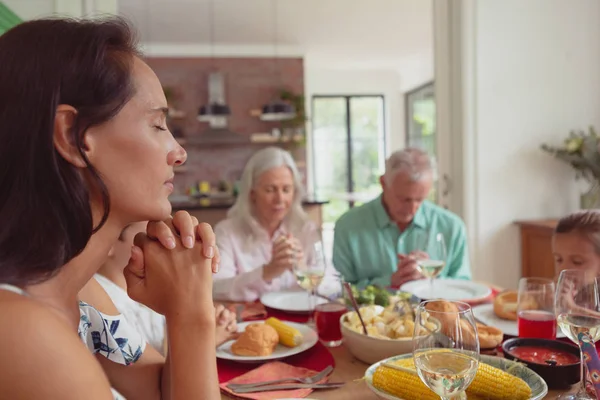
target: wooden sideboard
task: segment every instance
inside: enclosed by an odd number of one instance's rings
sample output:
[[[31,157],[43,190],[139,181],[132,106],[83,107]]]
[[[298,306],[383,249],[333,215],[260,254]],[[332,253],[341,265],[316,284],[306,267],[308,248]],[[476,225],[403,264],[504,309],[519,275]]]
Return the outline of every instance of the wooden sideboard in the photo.
[[[516,221],[520,229],[521,249],[521,261],[522,277],[540,277],[555,278],[554,258],[552,252],[552,235],[557,223],[557,219],[548,219],[546,220]]]

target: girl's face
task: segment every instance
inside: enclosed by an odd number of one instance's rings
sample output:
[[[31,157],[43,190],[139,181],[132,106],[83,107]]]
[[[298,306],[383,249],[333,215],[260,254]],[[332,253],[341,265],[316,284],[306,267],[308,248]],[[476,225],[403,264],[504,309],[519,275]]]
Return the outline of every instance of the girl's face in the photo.
[[[583,269],[595,271],[596,275],[600,275],[600,257],[597,253],[594,246],[587,237],[575,232],[569,233],[560,233],[554,234],[552,244],[555,263],[555,269],[557,276],[562,270],[569,269]]]
[[[91,162],[99,172],[109,192],[111,204],[111,216],[118,219],[123,225],[136,221],[163,220],[171,214],[171,206],[168,197],[173,190],[174,166],[183,163],[186,159],[186,152],[178,143],[167,128],[166,123],[167,104],[161,84],[152,70],[140,58],[134,58],[132,71],[135,94],[116,116],[106,123],[89,129],[86,133],[86,143],[92,150],[89,157]]]

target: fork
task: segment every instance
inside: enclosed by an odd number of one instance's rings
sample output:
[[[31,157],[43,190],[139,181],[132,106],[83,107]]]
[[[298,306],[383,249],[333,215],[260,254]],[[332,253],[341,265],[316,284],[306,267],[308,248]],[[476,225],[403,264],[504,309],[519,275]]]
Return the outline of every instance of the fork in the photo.
[[[232,390],[236,389],[245,388],[253,388],[262,386],[269,385],[277,384],[287,382],[297,382],[303,384],[314,384],[318,382],[328,375],[333,371],[333,366],[329,365],[328,367],[316,374],[312,376],[306,377],[293,377],[261,382],[255,383],[242,384],[238,384],[232,383],[227,385],[228,388]]]

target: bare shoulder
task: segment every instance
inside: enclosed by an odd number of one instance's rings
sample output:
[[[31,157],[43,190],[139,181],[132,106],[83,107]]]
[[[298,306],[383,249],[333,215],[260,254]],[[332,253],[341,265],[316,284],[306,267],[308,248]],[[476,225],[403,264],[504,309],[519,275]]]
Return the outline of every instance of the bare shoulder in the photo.
[[[34,399],[78,399],[85,398],[97,400],[113,399],[108,381],[98,364],[79,339],[77,332],[48,307],[32,299],[17,295],[1,293],[0,298],[0,351],[2,355],[0,366],[0,383],[3,398]]]

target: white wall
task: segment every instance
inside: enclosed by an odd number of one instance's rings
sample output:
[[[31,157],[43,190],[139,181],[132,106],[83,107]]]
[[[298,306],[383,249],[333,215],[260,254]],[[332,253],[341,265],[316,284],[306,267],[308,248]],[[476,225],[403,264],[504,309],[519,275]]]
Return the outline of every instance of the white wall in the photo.
[[[88,15],[106,13],[117,14],[117,4],[118,0],[2,0],[3,3],[24,20],[47,17],[55,13],[61,15],[67,15],[77,17],[84,15]]]
[[[560,144],[571,129],[586,128],[590,125],[600,126],[600,2],[593,0],[564,1],[560,0],[478,0],[470,3],[472,20],[467,21],[476,33],[463,42],[470,56],[463,59],[472,75],[464,78],[472,90],[466,94],[467,117],[470,128],[465,134],[466,149],[472,149],[465,163],[474,177],[467,195],[472,217],[468,224],[473,248],[475,278],[514,288],[520,275],[520,243],[515,220],[558,217],[577,209],[580,190],[569,167],[553,159],[538,148],[542,142]]]

